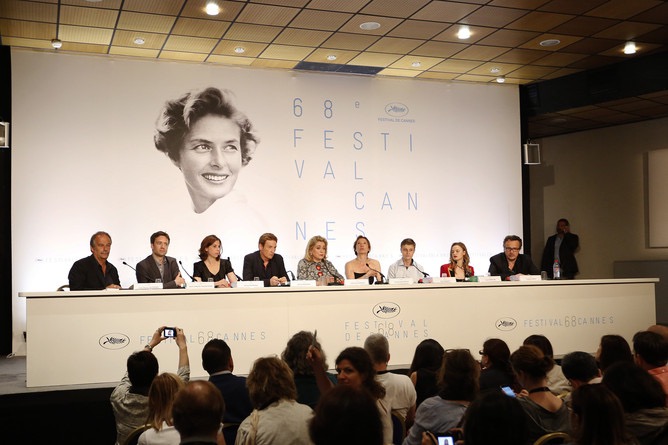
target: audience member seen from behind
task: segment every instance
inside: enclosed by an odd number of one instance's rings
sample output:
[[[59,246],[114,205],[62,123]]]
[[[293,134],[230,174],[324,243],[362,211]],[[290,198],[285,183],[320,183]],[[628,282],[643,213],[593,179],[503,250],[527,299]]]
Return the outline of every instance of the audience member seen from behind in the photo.
[[[492,276],[500,276],[502,281],[510,280],[512,276],[519,275],[537,275],[541,273],[535,264],[534,264],[529,255],[519,253],[522,247],[522,240],[519,236],[513,235],[509,235],[504,238],[503,245],[504,251],[490,258],[490,265],[488,271]]]
[[[166,338],[162,335],[166,326],[162,326],[155,331],[150,341],[143,349],[130,355],[127,360],[127,371],[119,384],[112,392],[110,399],[116,423],[117,436],[116,444],[120,445],[124,443],[128,435],[136,428],[143,425],[148,415],[148,396],[150,387],[159,370],[158,361],[151,351]],[[177,375],[186,383],[190,377],[190,371],[186,340],[182,329],[176,327],[176,343],[179,351]]]
[[[312,412],[311,408],[296,401],[297,394],[291,370],[283,361],[276,357],[263,357],[255,361],[247,379],[249,393],[254,409],[250,416],[241,423],[237,433],[236,444],[278,445],[287,444],[311,444],[308,429],[308,425],[312,417]]]
[[[470,405],[466,412],[464,427],[464,445],[519,445],[526,442],[527,428],[527,420],[520,404],[515,397],[510,397],[499,391],[487,391],[481,393]]]
[[[150,238],[150,242],[152,254],[136,264],[136,278],[138,283],[148,283],[161,282],[164,289],[171,289],[185,287],[185,281],[182,277],[176,259],[167,255],[168,249],[170,242],[170,236],[165,232],[159,231],[152,234]]]
[[[347,279],[360,279],[369,278],[370,282],[374,280],[378,282],[382,282],[382,277],[380,272],[381,266],[378,260],[372,259],[368,256],[371,249],[370,242],[366,236],[359,235],[353,244],[353,248],[356,258],[350,261],[345,264],[345,274]]]
[[[323,395],[318,404],[309,428],[311,439],[315,445],[383,445],[383,427],[375,401],[368,391],[346,385],[338,385]]]
[[[92,235],[89,242],[90,246],[91,255],[75,262],[70,269],[68,276],[70,290],[76,291],[81,290],[89,290],[120,289],[120,282],[117,269],[114,265],[108,262],[112,241],[110,236],[107,232],[99,231]]]
[[[554,395],[547,386],[547,374],[554,364],[553,360],[542,352],[538,347],[531,345],[526,345],[511,354],[511,363],[520,384],[528,393],[525,397],[518,398],[528,419],[528,431],[527,444],[532,444],[540,437],[546,434],[556,432],[563,432],[570,434],[570,421],[567,407],[562,399]]]
[[[625,423],[628,430],[642,445],[665,445],[668,441],[666,437],[668,425],[668,409],[665,405],[665,395],[660,383],[640,367],[632,363],[620,362],[611,366],[604,374],[602,384],[609,388],[621,402],[624,412]],[[663,436],[663,442],[658,439]]]
[[[450,251],[450,263],[442,265],[440,269],[440,277],[455,277],[457,281],[462,282],[475,275],[473,267],[469,265],[470,259],[467,248],[463,242],[456,242],[452,244]]]
[[[410,238],[407,238],[401,241],[400,247],[402,258],[397,261],[390,266],[387,274],[388,278],[411,278],[416,282],[422,279],[426,276],[423,266],[414,261],[413,257],[416,248],[416,244],[414,240]]]
[[[579,239],[578,235],[570,233],[570,225],[567,219],[563,218],[558,220],[556,227],[556,234],[549,237],[544,248],[541,264],[541,270],[547,272],[548,278],[553,279],[553,265],[558,261],[560,268],[560,279],[573,279],[579,270],[575,256],[575,252],[579,246]]]
[[[645,370],[657,380],[662,386],[668,401],[668,366],[665,365],[668,361],[668,342],[658,333],[647,331],[640,331],[635,334],[633,338],[634,361],[639,366]]]
[[[332,263],[327,258],[327,250],[328,242],[323,236],[314,236],[308,242],[305,251],[305,257],[299,261],[298,265],[297,278],[300,280],[316,280],[318,285],[334,283],[336,282],[340,283],[344,280]]]
[[[600,383],[602,379],[600,371],[593,356],[588,353],[580,351],[575,351],[565,355],[562,359],[561,365],[564,375],[574,391],[581,386],[591,384],[596,384]],[[563,398],[568,407],[571,408],[572,392]]]
[[[624,421],[624,414],[620,401],[604,384],[582,385],[572,393],[572,409],[571,420],[573,428],[573,445],[637,445],[638,443],[634,437],[628,433]]]
[[[297,402],[310,406],[314,409],[320,397],[320,391],[311,365],[306,357],[309,349],[312,345],[321,351],[322,349],[320,344],[311,332],[301,331],[291,337],[281,355],[282,360],[289,366],[292,372],[297,392]],[[324,370],[328,369],[325,355],[322,351],[322,365]],[[334,384],[336,378],[330,374],[326,374]]]
[[[277,245],[277,237],[271,233],[265,233],[260,236],[258,243],[258,251],[245,256],[243,266],[243,280],[252,281],[257,278],[263,281],[265,287],[282,285],[288,283],[287,274],[282,256],[275,253]]]
[[[446,434],[453,428],[460,427],[462,423],[462,417],[470,404],[477,396],[479,389],[479,381],[480,367],[468,350],[462,349],[446,350],[439,373],[440,394],[425,400],[417,410],[414,424],[410,429],[408,435],[403,442],[403,445],[417,445],[422,443],[423,433],[430,432],[435,435]]]
[[[221,259],[222,249],[221,240],[215,235],[209,235],[204,238],[201,243],[199,254],[201,261],[194,263],[194,269],[193,276],[196,281],[213,282],[215,287],[220,288],[230,288],[237,279],[229,259]]]
[[[207,88],[206,89],[187,93],[176,100],[167,102],[158,117],[154,138],[156,148],[166,154],[182,173],[193,205],[193,209],[197,214],[206,211],[214,202],[230,193],[234,187],[241,169],[249,163],[257,146],[259,139],[248,117],[235,106],[231,91]]]
[[[219,390],[227,404],[223,420],[226,426],[223,431],[226,443],[231,444],[235,443],[238,425],[251,414],[253,407],[249,396],[245,377],[234,375],[234,363],[230,347],[223,339],[213,339],[206,343],[202,351],[202,367],[209,375],[209,381]]]
[[[210,382],[202,381],[195,381],[188,384],[176,394],[172,411],[174,425],[181,438],[181,444],[206,445],[225,445],[225,441],[220,432],[221,423],[225,409],[225,403],[219,391]]]
[[[185,387],[185,382],[179,377],[172,373],[162,373],[154,378],[149,390],[148,399],[148,415],[146,423],[152,427],[142,433],[138,441],[138,445],[178,445],[180,442],[180,435],[173,426],[172,411],[173,402],[177,392],[181,389]]]
[[[417,396],[416,403],[416,409],[425,399],[437,395],[438,391],[438,372],[440,368],[443,356],[444,349],[437,340],[430,339],[426,339],[419,343],[416,348],[412,362],[409,369],[409,376],[415,387]]]
[[[554,365],[547,375],[548,379],[546,384],[555,395],[565,395],[571,391],[571,387],[561,369],[561,366],[554,362],[554,355],[552,345],[548,338],[542,335],[531,335],[523,341],[523,345],[532,345],[538,347],[543,353],[546,356],[553,360]]]
[[[602,374],[604,374],[609,367],[618,362],[623,362],[634,363],[634,359],[628,342],[621,335],[603,335],[601,338],[600,343],[595,356]]]
[[[480,391],[483,391],[492,389],[499,390],[504,387],[509,387],[515,392],[520,392],[520,388],[516,381],[514,373],[510,364],[510,349],[504,340],[493,338],[485,341],[480,352],[481,356]]]

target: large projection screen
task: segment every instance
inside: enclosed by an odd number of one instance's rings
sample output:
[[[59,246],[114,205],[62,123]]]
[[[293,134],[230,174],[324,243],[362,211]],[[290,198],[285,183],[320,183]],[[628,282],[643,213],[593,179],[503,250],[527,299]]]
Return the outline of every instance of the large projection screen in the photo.
[[[223,257],[230,257],[236,272],[241,275],[243,256],[257,249],[257,240],[263,232],[275,232],[287,268],[295,271],[309,237],[320,234],[329,240],[328,257],[342,273],[345,262],[353,258],[353,242],[360,233],[371,238],[371,257],[379,259],[384,271],[400,257],[400,241],[409,236],[418,243],[414,259],[435,277],[441,264],[448,262],[450,243],[465,241],[477,274],[486,272],[490,256],[501,251],[503,236],[521,233],[521,176],[519,100],[517,86],[329,74],[201,64],[14,50],[12,54],[13,104],[12,199],[14,351],[22,353],[26,303],[17,297],[19,291],[50,291],[65,283],[72,262],[90,254],[88,240],[96,230],[107,230],[114,238],[110,260],[119,270],[123,287],[135,283],[134,272],[121,264],[124,260],[133,266],[150,253],[149,235],[160,229],[172,235],[169,255],[181,260],[191,274],[202,237],[214,233],[223,240]],[[238,109],[247,116],[260,140],[249,163],[228,173],[239,178],[228,193],[197,213],[185,183],[201,181],[206,173],[174,162],[153,144],[156,121],[163,106],[190,91],[209,87],[231,90]]]

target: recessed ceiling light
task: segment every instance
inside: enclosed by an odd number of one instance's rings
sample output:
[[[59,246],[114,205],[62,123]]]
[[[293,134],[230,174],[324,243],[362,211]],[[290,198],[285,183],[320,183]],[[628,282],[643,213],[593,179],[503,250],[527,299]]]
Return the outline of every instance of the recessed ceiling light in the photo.
[[[219,14],[220,12],[220,7],[214,2],[210,2],[206,4],[205,10],[208,15],[214,16]]]
[[[500,69],[496,67],[490,69],[490,73],[495,74],[499,73],[500,71]]]
[[[458,31],[457,33],[457,37],[462,40],[464,40],[470,38],[471,34],[470,28],[467,26],[461,26]]]
[[[134,39],[134,43],[138,45],[143,45],[145,43],[145,39],[141,37],[138,37]]]
[[[59,49],[61,48],[63,43],[62,42],[61,40],[56,38],[51,40],[51,44],[54,49]]]
[[[337,59],[337,56],[335,55],[329,55],[325,58],[328,59],[326,60],[333,61]]]
[[[499,76],[496,78],[496,82],[499,83],[505,83],[506,79],[505,80],[505,76]]]
[[[636,47],[635,43],[631,41],[625,43],[624,50],[623,49],[624,54],[635,54],[637,50]]]
[[[417,61],[415,61],[411,63],[412,68],[413,67],[417,67],[416,68],[421,66],[421,62]]]
[[[375,30],[381,27],[380,23],[376,22],[365,22],[359,25],[359,27],[363,30]]]
[[[242,54],[245,53],[245,48],[244,48],[240,46],[234,48],[234,52],[238,54]]]
[[[556,39],[547,39],[540,42],[540,46],[546,47],[550,47],[559,45],[561,42],[560,40]]]

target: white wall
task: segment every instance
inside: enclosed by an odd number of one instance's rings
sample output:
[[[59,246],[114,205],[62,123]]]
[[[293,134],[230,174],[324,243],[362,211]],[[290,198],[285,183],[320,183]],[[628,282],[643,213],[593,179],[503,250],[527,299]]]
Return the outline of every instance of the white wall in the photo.
[[[613,278],[613,261],[668,259],[668,248],[648,248],[646,198],[646,172],[645,159],[648,152],[668,148],[668,118],[541,139],[542,165],[530,167],[531,183],[532,256],[539,262],[546,238],[555,232],[556,221],[562,217],[569,219],[572,232],[580,235],[580,252],[576,255],[581,273],[577,278]]]

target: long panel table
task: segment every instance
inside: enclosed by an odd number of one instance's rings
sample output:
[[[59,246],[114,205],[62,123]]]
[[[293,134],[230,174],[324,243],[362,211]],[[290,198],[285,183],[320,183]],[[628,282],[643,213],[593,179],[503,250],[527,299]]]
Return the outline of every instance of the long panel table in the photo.
[[[124,375],[126,358],[147,343],[157,327],[164,325],[183,328],[187,338],[193,378],[206,377],[201,365],[201,349],[210,338],[223,338],[231,346],[237,374],[247,374],[256,357],[281,353],[291,335],[301,330],[315,330],[332,367],[336,355],[347,346],[361,346],[370,333],[382,333],[389,338],[391,353],[390,365],[409,365],[418,342],[433,337],[446,348],[468,348],[476,357],[485,339],[496,337],[504,339],[514,351],[529,334],[544,334],[550,339],[557,355],[576,350],[594,351],[602,335],[616,333],[630,340],[633,334],[655,323],[654,279],[596,280],[472,283],[294,288],[183,289],[148,291],[25,292],[18,295],[27,299],[27,387],[116,382]],[[154,349],[162,371],[176,371],[178,351],[173,340],[166,340]]]

